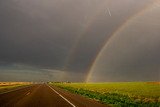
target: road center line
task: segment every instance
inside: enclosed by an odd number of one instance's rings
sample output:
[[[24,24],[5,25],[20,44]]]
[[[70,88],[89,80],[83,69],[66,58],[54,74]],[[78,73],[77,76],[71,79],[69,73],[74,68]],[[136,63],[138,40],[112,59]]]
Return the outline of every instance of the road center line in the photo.
[[[30,93],[29,91],[26,95],[26,96],[30,94]]]
[[[67,102],[74,107],[77,107],[75,105],[68,100],[63,96],[50,86],[47,84],[47,86],[57,94]]]

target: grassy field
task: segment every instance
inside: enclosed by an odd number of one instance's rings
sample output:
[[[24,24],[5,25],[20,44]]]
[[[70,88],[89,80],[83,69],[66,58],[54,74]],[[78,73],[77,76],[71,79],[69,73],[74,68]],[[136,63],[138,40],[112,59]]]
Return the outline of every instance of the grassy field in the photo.
[[[116,82],[114,83],[74,83],[49,83],[51,84],[59,87],[74,93],[82,95],[96,100],[109,105],[116,107],[160,107],[160,83],[158,82],[122,82],[116,83]]]
[[[33,84],[30,82],[0,82],[0,93],[6,92],[12,90],[26,86],[31,85],[29,84]]]

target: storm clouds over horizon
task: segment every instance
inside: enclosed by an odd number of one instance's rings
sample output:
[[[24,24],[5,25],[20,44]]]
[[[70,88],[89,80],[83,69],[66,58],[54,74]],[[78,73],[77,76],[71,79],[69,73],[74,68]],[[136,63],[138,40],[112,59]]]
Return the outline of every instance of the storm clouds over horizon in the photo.
[[[153,3],[154,0],[118,0],[83,0],[79,1],[73,0],[2,0],[0,3],[0,81],[85,81],[90,70],[93,64],[95,67],[95,75],[100,77],[93,77],[98,80],[109,81],[107,76],[111,76],[110,81],[128,81],[131,75],[135,72],[132,80],[135,81],[147,80],[148,81],[153,80],[156,75],[155,81],[159,80],[160,64],[160,31],[157,29],[160,28],[160,20],[159,22],[160,15],[156,11],[160,10],[160,4],[159,0],[155,6],[156,9],[152,9],[152,12],[145,14],[139,18],[140,22],[131,24],[123,33],[120,33],[110,47],[104,51],[103,60],[98,60],[99,64],[93,63],[104,45],[119,27],[123,25],[126,21],[134,16],[148,6]],[[128,55],[127,57],[122,56],[125,55],[118,52],[118,49],[125,49],[121,51]],[[149,27],[146,28],[144,23],[148,23]],[[145,73],[152,77],[143,76]],[[112,74],[118,72],[116,76]],[[142,57],[143,55],[147,55],[146,57]],[[133,50],[130,48],[134,47]]]

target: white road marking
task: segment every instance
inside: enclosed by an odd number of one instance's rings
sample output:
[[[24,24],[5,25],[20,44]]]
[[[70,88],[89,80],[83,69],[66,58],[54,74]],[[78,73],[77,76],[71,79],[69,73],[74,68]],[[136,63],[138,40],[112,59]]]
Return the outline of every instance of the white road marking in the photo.
[[[30,93],[29,91],[26,95],[26,96],[30,94]]]
[[[107,8],[107,10],[110,16],[112,16],[109,8]]]
[[[73,107],[77,107],[72,103],[59,93],[50,86],[47,84],[47,86],[57,94],[67,102]]]

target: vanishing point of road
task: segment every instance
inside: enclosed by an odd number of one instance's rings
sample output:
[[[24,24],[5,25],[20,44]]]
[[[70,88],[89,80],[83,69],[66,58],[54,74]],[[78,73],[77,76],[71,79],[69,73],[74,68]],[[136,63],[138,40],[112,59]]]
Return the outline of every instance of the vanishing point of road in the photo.
[[[54,86],[50,86],[46,84],[34,84],[36,85],[32,85],[28,87],[27,87],[12,91],[6,93],[0,94],[0,107],[107,107],[107,106],[93,100],[89,99],[86,98],[79,95],[73,94],[69,92],[65,91],[62,89],[58,88]]]

